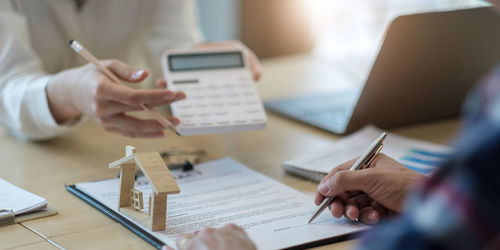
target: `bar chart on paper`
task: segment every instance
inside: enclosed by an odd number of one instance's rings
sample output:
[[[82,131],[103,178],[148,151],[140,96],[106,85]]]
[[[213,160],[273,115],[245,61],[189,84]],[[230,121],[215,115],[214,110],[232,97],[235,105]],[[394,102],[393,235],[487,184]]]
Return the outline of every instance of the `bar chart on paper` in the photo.
[[[417,148],[413,148],[408,150],[406,154],[402,157],[395,160],[401,163],[408,168],[414,170],[423,174],[427,175],[431,173],[444,163],[444,161],[452,154],[445,152],[437,152],[419,149]]]
[[[319,181],[334,167],[344,162],[352,159],[360,155],[364,150],[382,131],[374,126],[367,126],[357,132],[341,139],[322,149],[284,162],[283,165],[286,170],[293,174],[317,181]],[[385,142],[382,152],[393,158],[408,168],[426,175],[433,173],[453,152],[452,147],[409,138],[389,133]]]

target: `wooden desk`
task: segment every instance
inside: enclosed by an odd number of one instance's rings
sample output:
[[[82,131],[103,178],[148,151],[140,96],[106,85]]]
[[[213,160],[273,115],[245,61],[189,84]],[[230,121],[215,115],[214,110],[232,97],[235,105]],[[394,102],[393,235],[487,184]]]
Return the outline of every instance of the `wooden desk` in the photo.
[[[10,136],[4,129],[0,129],[0,158],[2,162],[0,169],[0,176],[10,182],[46,198],[49,204],[59,210],[59,214],[51,217],[25,222],[61,245],[73,249],[83,248],[148,249],[152,247],[126,229],[65,190],[64,184],[115,177],[118,171],[107,169],[107,163],[123,156],[125,145],[135,145],[138,151],[155,150],[163,150],[170,147],[187,148],[202,148],[207,150],[211,159],[226,156],[230,156],[250,167],[311,196],[317,187],[316,183],[294,177],[284,172],[281,166],[283,161],[308,151],[318,149],[340,137],[269,113],[267,130],[233,134],[213,135],[190,137],[180,137],[170,134],[164,139],[149,140],[141,139],[132,139],[105,132],[91,121],[62,137],[50,141],[36,143],[20,141]],[[334,67],[305,55],[271,60],[264,62],[264,76],[258,87],[264,99],[282,95],[297,94],[308,91],[322,90],[320,84],[326,84],[322,75],[327,75],[328,68],[320,67]],[[400,134],[435,142],[447,142],[459,126],[459,120],[452,120],[398,129],[392,131]],[[0,228],[0,247],[14,247],[38,249],[52,248],[51,246],[29,233],[20,225]],[[323,247],[328,248],[345,249],[352,245],[352,240]],[[337,88],[331,84],[325,89]],[[344,81],[338,86],[346,86]],[[326,79],[335,79],[335,75]]]

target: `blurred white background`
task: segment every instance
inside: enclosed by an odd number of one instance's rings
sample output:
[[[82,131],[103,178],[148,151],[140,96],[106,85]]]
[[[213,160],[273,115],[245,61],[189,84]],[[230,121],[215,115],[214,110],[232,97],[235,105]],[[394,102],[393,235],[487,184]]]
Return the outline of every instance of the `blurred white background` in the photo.
[[[302,8],[310,17],[312,35],[314,39],[314,51],[323,56],[337,58],[347,54],[351,56],[360,55],[364,56],[373,55],[377,51],[385,29],[389,22],[398,15],[430,11],[445,10],[483,6],[488,5],[487,1],[473,0],[301,0]],[[200,24],[207,40],[216,41],[241,38],[241,2],[246,0],[197,0],[200,18]]]

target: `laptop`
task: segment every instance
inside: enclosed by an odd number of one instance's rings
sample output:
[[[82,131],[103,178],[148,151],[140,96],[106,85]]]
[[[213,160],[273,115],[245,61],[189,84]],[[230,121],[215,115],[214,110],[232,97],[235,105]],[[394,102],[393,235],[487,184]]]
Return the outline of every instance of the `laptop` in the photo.
[[[384,129],[411,124],[458,116],[464,99],[471,88],[500,61],[500,17],[491,6],[480,8],[416,14],[397,17],[389,26],[382,46],[361,91],[290,97],[266,101],[265,106],[268,110],[336,134],[350,133],[368,124],[373,124]]]

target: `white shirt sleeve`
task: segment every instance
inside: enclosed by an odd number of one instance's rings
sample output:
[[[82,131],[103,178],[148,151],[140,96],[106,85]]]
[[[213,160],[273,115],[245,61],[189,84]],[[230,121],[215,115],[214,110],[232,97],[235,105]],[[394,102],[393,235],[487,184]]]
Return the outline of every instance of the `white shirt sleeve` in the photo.
[[[61,126],[57,124],[52,115],[49,107],[46,92],[46,88],[51,76],[44,72],[39,59],[31,47],[26,21],[24,17],[14,11],[11,1],[0,1],[0,123],[6,127],[10,132],[16,136],[32,140],[42,140],[55,137],[69,130],[71,126]]]

